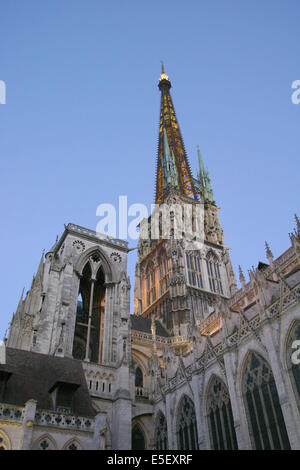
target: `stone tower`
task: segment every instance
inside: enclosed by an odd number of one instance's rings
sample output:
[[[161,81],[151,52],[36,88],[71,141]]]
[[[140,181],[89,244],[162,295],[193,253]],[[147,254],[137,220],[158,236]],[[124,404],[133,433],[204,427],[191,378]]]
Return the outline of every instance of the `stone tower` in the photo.
[[[199,149],[199,172],[196,180],[192,176],[182,137],[170,93],[171,83],[162,65],[162,70],[158,86],[161,92],[159,136],[157,163],[155,207],[151,217],[141,225],[141,232],[138,249],[139,260],[136,266],[135,289],[135,314],[150,318],[160,320],[172,335],[185,335],[192,332],[193,326],[198,324],[214,311],[217,298],[229,298],[236,291],[236,283],[218,215],[209,174],[205,169]]]
[[[95,409],[105,410],[103,421],[108,423],[106,430],[110,428],[110,436],[107,431],[106,447],[111,445],[116,449],[131,448],[130,341],[129,327],[130,307],[130,282],[127,276],[127,255],[129,250],[127,242],[109,237],[70,223],[66,226],[62,235],[50,251],[43,255],[30,289],[23,300],[23,293],[12,320],[6,347],[24,350],[49,356],[77,359],[81,361]]]

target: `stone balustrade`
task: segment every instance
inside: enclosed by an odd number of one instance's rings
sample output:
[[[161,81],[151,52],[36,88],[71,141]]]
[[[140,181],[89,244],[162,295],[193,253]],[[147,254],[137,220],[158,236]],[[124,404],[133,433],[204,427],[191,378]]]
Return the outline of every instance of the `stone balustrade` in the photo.
[[[0,419],[10,421],[22,421],[24,417],[24,412],[25,408],[1,403],[0,406]]]
[[[69,414],[58,413],[51,411],[44,411],[37,410],[35,417],[35,423],[39,425],[49,426],[53,426],[61,428],[81,430],[88,431],[93,431],[94,425],[94,418],[81,417]]]
[[[67,429],[72,429],[88,431],[93,431],[94,425],[94,419],[89,417],[81,417],[66,413],[43,410],[37,410],[34,419],[34,424],[41,426],[52,426]],[[25,412],[25,407],[14,406],[3,403],[0,403],[0,420],[15,422],[21,422],[24,420]]]
[[[111,237],[106,234],[103,234],[83,227],[73,224],[69,223],[67,227],[68,230],[74,231],[87,236],[98,239],[106,241],[115,245],[116,245],[127,248],[128,246],[128,242],[123,240]]]
[[[155,338],[155,342],[158,343],[165,345],[174,345],[187,343],[189,340],[187,335],[183,335],[170,337],[164,337],[156,335]],[[153,334],[149,333],[141,332],[137,330],[132,330],[131,333],[131,339],[143,340],[144,341],[154,342]]]

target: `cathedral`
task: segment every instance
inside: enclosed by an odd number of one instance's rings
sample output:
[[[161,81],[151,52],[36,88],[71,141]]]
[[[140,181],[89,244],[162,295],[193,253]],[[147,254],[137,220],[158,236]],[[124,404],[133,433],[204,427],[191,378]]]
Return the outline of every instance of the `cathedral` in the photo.
[[[141,225],[135,276],[133,313],[130,312],[130,282],[127,271],[128,242],[70,223],[50,250],[43,254],[29,291],[22,295],[11,321],[8,335],[0,349],[0,449],[5,450],[130,450],[175,450],[300,449],[300,221],[295,215],[295,227],[289,235],[291,245],[276,259],[266,242],[266,263],[261,262],[249,271],[249,279],[239,270],[240,290],[237,285],[219,217],[211,180],[198,148],[199,168],[196,178],[192,175],[170,92],[171,82],[163,67],[158,84],[161,97],[156,179],[155,210]],[[166,220],[163,216],[163,207],[171,207]],[[197,214],[202,216],[198,225]]]

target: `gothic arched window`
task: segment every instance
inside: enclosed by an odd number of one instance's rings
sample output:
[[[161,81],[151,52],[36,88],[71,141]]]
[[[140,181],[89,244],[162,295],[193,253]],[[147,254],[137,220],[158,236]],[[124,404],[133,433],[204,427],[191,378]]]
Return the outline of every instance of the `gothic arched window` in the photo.
[[[162,412],[159,412],[159,413],[156,420],[155,435],[156,441],[156,450],[168,450],[168,441],[167,428],[167,424],[166,419]]]
[[[96,363],[100,362],[102,358],[103,332],[104,328],[105,292],[105,277],[101,265],[97,272],[95,280],[92,276],[91,263],[99,263],[100,258],[97,253],[92,256],[83,269],[82,276],[80,282],[77,305],[76,320],[73,348],[73,357],[82,360],[89,360]]]
[[[37,450],[55,450],[55,448],[54,443],[47,437],[45,437],[40,439],[39,444]]]
[[[220,379],[214,378],[210,386],[208,394],[208,418],[210,434],[214,450],[233,450],[237,449],[237,442],[233,419],[231,403],[227,387],[225,385]]]
[[[146,446],[145,445],[145,440],[143,432],[138,424],[137,424],[133,427],[132,432],[132,450],[145,450]]]
[[[207,256],[206,262],[208,275],[210,290],[213,292],[218,293],[223,295],[223,291],[220,274],[219,265],[217,258],[211,251]]]
[[[178,412],[177,425],[177,433],[178,449],[183,450],[193,450],[198,449],[198,442],[197,427],[195,411],[194,405],[191,399],[184,395],[180,403]]]
[[[186,258],[188,277],[188,283],[193,286],[200,287],[198,288],[203,288],[203,283],[201,270],[200,257],[197,253],[186,253]]]
[[[287,365],[289,373],[292,383],[299,409],[300,409],[300,363],[297,364],[299,356],[299,353],[296,351],[299,350],[299,345],[296,344],[295,348],[295,341],[300,341],[300,324],[298,321],[292,329],[290,333],[288,338],[286,354],[287,354]],[[295,353],[297,357],[296,360],[292,357]]]
[[[73,443],[69,445],[67,449],[70,450],[78,450],[78,448],[76,444],[74,443]]]
[[[283,416],[274,377],[271,368],[265,359],[256,353],[252,352],[249,356],[246,366],[243,378],[243,393],[252,437],[255,449],[290,449],[290,445]]]
[[[79,444],[77,440],[71,440],[66,443],[63,449],[64,450],[68,450],[75,451],[80,450],[82,449],[80,444]]]
[[[156,299],[157,290],[156,287],[156,270],[153,264],[154,263],[150,263],[147,268],[145,281],[146,279],[146,306],[151,305]]]
[[[163,255],[161,254],[159,262],[159,284],[160,290],[159,294],[162,295],[167,290],[168,284],[168,270],[169,272],[168,264],[168,260],[165,252]]]
[[[137,366],[135,370],[135,386],[138,387],[143,387],[143,374],[141,368]]]

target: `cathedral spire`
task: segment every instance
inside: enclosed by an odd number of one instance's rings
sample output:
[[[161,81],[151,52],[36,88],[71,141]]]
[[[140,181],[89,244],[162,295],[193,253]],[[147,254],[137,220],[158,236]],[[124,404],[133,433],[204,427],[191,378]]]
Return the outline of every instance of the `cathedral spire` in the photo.
[[[171,83],[169,78],[165,71],[164,65],[162,62],[161,74],[159,78],[158,86],[161,92],[160,120],[159,131],[156,184],[156,193],[155,200],[156,204],[162,203],[165,190],[163,168],[164,160],[168,151],[165,147],[167,141],[169,149],[170,161],[174,158],[175,167],[177,175],[177,188],[179,193],[186,197],[197,199],[192,176],[179,127],[170,93]],[[170,168],[173,172],[172,179],[174,176],[174,170],[171,164]]]
[[[211,181],[209,173],[207,169],[205,169],[202,157],[200,150],[199,145],[197,145],[197,152],[198,156],[199,168],[198,177],[196,181],[195,180],[197,190],[200,194],[201,201],[204,203],[208,203],[214,205],[216,205]]]

